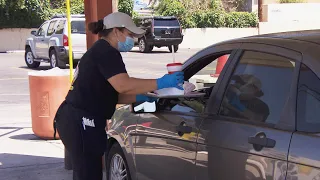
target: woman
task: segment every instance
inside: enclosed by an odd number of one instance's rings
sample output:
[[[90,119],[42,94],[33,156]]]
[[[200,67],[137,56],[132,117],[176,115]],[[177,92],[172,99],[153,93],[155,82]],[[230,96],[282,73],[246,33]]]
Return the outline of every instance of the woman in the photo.
[[[71,88],[65,100],[60,106],[56,114],[55,122],[59,135],[67,150],[71,156],[73,168],[73,179],[82,180],[102,180],[102,157],[106,148],[106,134],[105,130],[106,124],[106,120],[111,118],[115,110],[116,104],[129,104],[138,101],[150,101],[154,100],[140,94],[164,88],[173,87],[180,88],[179,84],[183,83],[184,77],[182,72],[178,72],[170,75],[168,74],[158,79],[138,79],[129,77],[119,51],[128,51],[132,49],[134,45],[133,37],[140,37],[144,35],[144,31],[136,26],[130,16],[119,12],[108,15],[102,20],[89,24],[89,30],[101,37],[84,55],[77,67]]]

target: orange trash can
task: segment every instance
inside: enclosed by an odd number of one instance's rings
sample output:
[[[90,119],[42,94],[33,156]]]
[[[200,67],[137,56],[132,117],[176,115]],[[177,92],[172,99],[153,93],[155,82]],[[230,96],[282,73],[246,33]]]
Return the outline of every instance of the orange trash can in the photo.
[[[29,73],[29,81],[30,99],[31,109],[32,125],[32,129],[35,135],[43,139],[54,139],[53,134],[54,134],[53,121],[58,108],[65,98],[67,94],[70,87],[70,82],[69,77],[70,77],[66,71],[61,70],[61,72],[54,74],[53,71],[48,70],[43,72],[33,72]],[[58,132],[56,136],[57,140],[59,137]]]

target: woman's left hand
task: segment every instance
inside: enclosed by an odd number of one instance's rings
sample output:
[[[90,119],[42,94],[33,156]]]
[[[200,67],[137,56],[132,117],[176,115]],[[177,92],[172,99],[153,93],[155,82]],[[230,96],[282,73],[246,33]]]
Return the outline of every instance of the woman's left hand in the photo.
[[[157,100],[157,98],[147,96],[143,95],[137,95],[136,98],[136,102],[153,102]]]

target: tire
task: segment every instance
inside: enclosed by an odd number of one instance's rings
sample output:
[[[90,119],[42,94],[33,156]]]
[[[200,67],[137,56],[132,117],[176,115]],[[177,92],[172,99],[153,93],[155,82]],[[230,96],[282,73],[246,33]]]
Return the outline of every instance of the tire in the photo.
[[[124,180],[131,180],[131,177],[125,157],[121,148],[119,144],[118,143],[114,143],[110,149],[108,155],[106,159],[106,175],[108,180],[118,180],[122,179],[120,177],[121,173],[118,172],[125,170],[126,170],[124,174],[123,172],[122,175],[126,175],[126,179],[125,177]],[[114,168],[113,163],[116,163],[116,160],[119,160],[122,159],[122,164],[118,170],[115,170],[116,173],[111,173],[113,172],[112,169]]]
[[[146,38],[140,38],[138,42],[139,42],[139,51],[143,53],[147,53],[151,51],[151,46],[147,44],[146,40],[144,39]]]
[[[58,67],[62,69],[66,68],[66,63],[61,61],[58,57],[56,52],[53,48],[50,52],[50,64],[51,68],[53,68]]]
[[[25,51],[25,60],[26,64],[28,67],[29,68],[38,68],[40,66],[40,62],[34,61],[34,56],[32,52],[30,47],[27,47]]]
[[[174,45],[174,52],[177,52],[179,48],[179,45]],[[172,52],[172,46],[168,46],[169,51]]]

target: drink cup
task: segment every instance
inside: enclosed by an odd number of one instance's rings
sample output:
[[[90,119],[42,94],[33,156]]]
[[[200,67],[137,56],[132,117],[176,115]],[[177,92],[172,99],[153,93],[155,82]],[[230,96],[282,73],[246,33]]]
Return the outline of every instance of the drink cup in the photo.
[[[171,63],[167,64],[167,69],[169,74],[171,74],[177,72],[182,71],[182,63]]]

